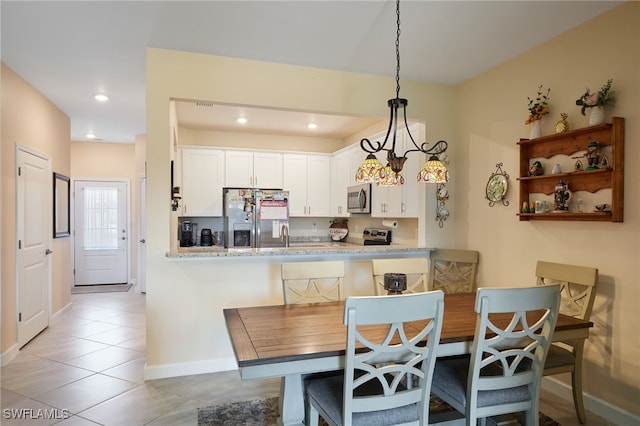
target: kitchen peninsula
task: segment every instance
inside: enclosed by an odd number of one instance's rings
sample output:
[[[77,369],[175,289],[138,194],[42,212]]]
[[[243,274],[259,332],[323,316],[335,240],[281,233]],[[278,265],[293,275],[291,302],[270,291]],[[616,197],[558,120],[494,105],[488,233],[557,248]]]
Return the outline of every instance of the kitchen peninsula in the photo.
[[[295,243],[288,247],[266,248],[228,249],[221,247],[198,247],[178,248],[176,253],[168,253],[166,257],[175,258],[219,258],[242,257],[282,257],[285,262],[287,257],[298,256],[330,256],[335,255],[343,257],[383,257],[409,255],[419,255],[428,256],[429,248],[418,247],[410,244],[376,245],[365,246],[361,244],[320,242],[318,243]]]
[[[345,264],[344,291],[345,297],[354,296],[373,295],[374,291],[371,260],[377,258],[428,257],[430,249],[411,242],[400,242],[387,245],[365,245],[355,237],[349,242],[309,241],[292,242],[290,247],[230,249],[219,246],[207,247],[178,247],[165,253],[166,266],[171,266],[172,271],[167,277],[172,283],[171,297],[159,308],[167,312],[181,308],[181,322],[188,325],[177,327],[173,316],[161,315],[158,320],[164,333],[172,332],[175,337],[162,355],[167,355],[167,350],[176,361],[170,364],[147,364],[144,377],[148,379],[237,369],[237,365],[227,332],[223,315],[224,309],[254,306],[283,305],[281,274],[281,263],[326,260],[343,260]],[[149,292],[146,297],[153,298],[156,294]]]

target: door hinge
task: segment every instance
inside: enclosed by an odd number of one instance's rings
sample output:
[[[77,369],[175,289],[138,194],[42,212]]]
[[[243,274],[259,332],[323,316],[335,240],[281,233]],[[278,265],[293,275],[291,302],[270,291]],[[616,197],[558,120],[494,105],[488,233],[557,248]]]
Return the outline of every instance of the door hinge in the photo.
[[[21,166],[19,166],[18,169],[18,176],[21,176]]]
[[[21,240],[18,240],[18,249],[19,249],[23,248],[21,246]]]
[[[22,316],[21,311],[18,315],[18,321],[21,322],[22,320]]]

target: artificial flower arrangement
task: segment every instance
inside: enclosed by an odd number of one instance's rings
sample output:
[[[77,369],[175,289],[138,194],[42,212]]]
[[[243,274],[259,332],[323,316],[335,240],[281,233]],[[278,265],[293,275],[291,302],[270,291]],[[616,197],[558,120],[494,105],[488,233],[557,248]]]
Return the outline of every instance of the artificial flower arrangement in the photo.
[[[528,118],[525,122],[527,125],[542,119],[544,115],[549,114],[548,104],[550,89],[551,88],[547,89],[546,94],[543,91],[543,87],[541,84],[538,89],[536,98],[534,99],[527,97],[528,101],[528,108],[529,114]]]
[[[585,93],[580,98],[576,100],[576,105],[581,107],[581,114],[586,116],[585,111],[586,108],[601,107],[611,104],[615,102],[614,91],[611,90],[612,83],[612,79],[609,79],[598,92],[591,93],[590,89],[587,86]]]

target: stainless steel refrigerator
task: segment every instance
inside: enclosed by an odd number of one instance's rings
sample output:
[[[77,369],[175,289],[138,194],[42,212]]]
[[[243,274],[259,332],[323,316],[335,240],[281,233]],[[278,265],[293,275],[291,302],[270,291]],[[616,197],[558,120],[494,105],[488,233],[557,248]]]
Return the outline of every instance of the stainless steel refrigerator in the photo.
[[[285,247],[285,240],[282,236],[283,231],[288,233],[289,221],[289,192],[277,189],[229,188],[223,188],[223,207],[225,238],[225,248],[252,248]]]

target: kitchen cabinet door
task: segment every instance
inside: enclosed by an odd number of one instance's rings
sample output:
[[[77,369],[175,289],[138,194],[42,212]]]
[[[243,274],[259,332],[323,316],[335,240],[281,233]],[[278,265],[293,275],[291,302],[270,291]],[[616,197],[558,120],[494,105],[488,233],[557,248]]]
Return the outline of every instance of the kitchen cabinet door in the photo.
[[[405,181],[400,208],[403,217],[419,217],[420,200],[424,200],[424,197],[420,194],[425,192],[425,184],[427,189],[431,194],[435,193],[435,189],[436,185],[420,183],[417,179],[418,172],[427,160],[427,156],[419,151],[410,153],[405,165]],[[425,141],[425,126],[421,123],[417,123],[409,126],[412,135],[416,143],[420,144]],[[403,129],[404,150],[410,149],[414,147],[407,133]]]
[[[419,168],[423,165],[426,160],[426,156],[418,152],[412,152],[407,155],[407,159],[400,174],[404,177],[405,181],[404,186],[386,187],[372,185],[372,211],[371,215],[374,217],[392,217],[396,218],[409,217],[418,217],[419,203],[420,198],[419,191],[424,190],[418,185],[422,185],[417,180],[417,175]],[[414,148],[405,128],[398,131],[396,146],[396,155],[402,155],[406,150]],[[410,127],[411,132],[417,143],[422,140],[424,132],[421,131],[420,124],[415,124]],[[372,140],[383,140],[385,134],[373,136]],[[378,153],[380,162],[386,161]]]
[[[225,176],[225,186],[228,187],[245,188],[254,187],[253,182],[253,153],[249,151],[231,151],[227,150],[225,153],[225,165],[226,169]]]
[[[283,189],[283,154],[270,152],[253,152],[253,167],[254,185],[256,188],[275,189]]]
[[[283,189],[290,192],[289,208],[291,217],[310,216],[315,217],[330,216],[330,157],[326,155],[284,154],[284,171],[283,175],[284,185]]]
[[[235,187],[280,189],[283,185],[282,177],[283,169],[283,158],[281,153],[242,151],[238,151],[226,150],[225,155],[226,163],[225,186],[230,187]]]
[[[334,154],[331,158],[331,187],[330,194],[331,200],[330,202],[331,206],[330,210],[331,216],[338,217],[346,217],[350,216],[347,210],[347,188],[351,185],[350,176],[356,173],[351,171],[351,149]]]
[[[223,151],[205,148],[182,148],[182,159],[182,210],[184,216],[195,216],[199,217],[216,216],[222,216],[222,191],[225,174],[225,157]]]
[[[330,195],[331,191],[330,178],[331,174],[330,157],[325,155],[310,155],[307,160],[307,204],[308,216],[321,217],[327,217],[331,215],[330,209],[331,197]]]
[[[283,175],[284,185],[283,189],[289,191],[289,212],[290,216],[306,216],[307,199],[307,156],[302,154],[284,154],[284,166]]]

